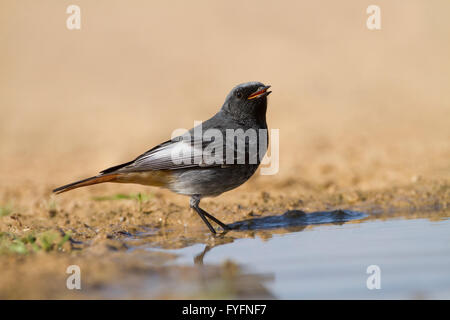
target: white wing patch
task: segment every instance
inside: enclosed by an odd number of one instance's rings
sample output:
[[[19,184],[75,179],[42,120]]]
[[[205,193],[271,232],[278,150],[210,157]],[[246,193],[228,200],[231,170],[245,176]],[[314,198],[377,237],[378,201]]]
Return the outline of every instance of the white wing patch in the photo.
[[[200,140],[194,141],[193,142],[181,140],[179,141],[167,142],[137,158],[134,162],[127,166],[120,169],[121,172],[141,171],[154,170],[179,169],[193,167],[197,167],[220,166],[223,162],[223,157],[217,158],[217,161],[211,162],[205,161],[203,149],[205,143]],[[213,142],[207,142],[208,147],[214,146],[218,149],[222,149],[223,147],[222,143],[217,143]]]

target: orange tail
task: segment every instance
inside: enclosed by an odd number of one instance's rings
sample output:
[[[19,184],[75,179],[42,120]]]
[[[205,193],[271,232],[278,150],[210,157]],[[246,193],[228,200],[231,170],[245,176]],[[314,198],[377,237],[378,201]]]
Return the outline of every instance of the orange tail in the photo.
[[[57,194],[72,190],[81,187],[97,184],[107,182],[113,182],[115,181],[118,174],[110,174],[108,175],[104,175],[92,177],[82,180],[66,185],[57,188],[52,191]]]

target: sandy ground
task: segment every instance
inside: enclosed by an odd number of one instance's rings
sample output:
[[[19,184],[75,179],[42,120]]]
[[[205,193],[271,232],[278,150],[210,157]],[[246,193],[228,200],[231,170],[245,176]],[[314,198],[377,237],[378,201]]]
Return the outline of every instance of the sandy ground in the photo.
[[[450,183],[450,24],[446,15],[450,7],[448,1],[409,1],[407,6],[398,1],[377,1],[382,10],[382,30],[370,32],[365,26],[367,2],[362,1],[279,1],[175,2],[171,5],[141,1],[77,1],[82,11],[82,30],[69,31],[65,26],[67,4],[63,1],[6,1],[0,5],[0,298],[64,298],[127,297],[162,298],[205,297],[210,298],[271,297],[262,284],[265,276],[251,276],[231,261],[219,266],[166,267],[174,255],[144,251],[139,245],[158,248],[178,248],[194,243],[215,245],[243,237],[270,238],[273,233],[293,231],[288,229],[231,232],[222,237],[212,238],[198,216],[188,209],[188,199],[161,189],[130,185],[100,185],[52,197],[52,188],[95,174],[100,170],[131,159],[168,138],[175,129],[192,127],[194,120],[205,120],[217,111],[229,90],[238,83],[256,80],[272,85],[273,92],[269,99],[268,125],[279,130],[279,173],[271,176],[255,175],[248,183],[219,197],[202,201],[204,208],[226,223],[279,214],[292,210],[312,211],[343,209],[361,210],[374,219],[393,217],[440,219],[449,215]],[[65,289],[66,269],[69,264],[78,264],[87,276],[80,292]],[[152,279],[165,285],[149,291],[141,279]],[[137,233],[152,235],[131,241]]]

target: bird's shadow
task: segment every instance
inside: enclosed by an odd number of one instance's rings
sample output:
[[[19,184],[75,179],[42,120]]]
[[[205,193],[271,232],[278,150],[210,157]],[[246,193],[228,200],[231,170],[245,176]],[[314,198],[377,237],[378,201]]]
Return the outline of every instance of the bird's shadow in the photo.
[[[361,212],[348,210],[342,210],[327,211],[320,211],[308,213],[300,210],[290,210],[280,215],[275,215],[249,219],[235,222],[227,226],[232,230],[227,230],[215,236],[224,240],[220,241],[213,245],[206,245],[203,251],[194,257],[195,264],[203,264],[203,259],[207,252],[217,246],[232,242],[235,240],[231,238],[226,242],[228,232],[233,231],[242,232],[271,230],[276,229],[281,229],[287,232],[299,232],[306,228],[307,226],[325,224],[341,225],[349,221],[361,219],[367,217],[367,214]]]
[[[259,218],[254,218],[240,221],[227,225],[234,231],[264,230],[273,229],[280,229],[278,228],[289,229],[299,227],[305,227],[309,225],[328,224],[342,224],[349,221],[361,219],[367,216],[367,215],[361,212],[346,210],[320,211],[308,213],[300,210],[290,210],[280,215],[267,216]]]

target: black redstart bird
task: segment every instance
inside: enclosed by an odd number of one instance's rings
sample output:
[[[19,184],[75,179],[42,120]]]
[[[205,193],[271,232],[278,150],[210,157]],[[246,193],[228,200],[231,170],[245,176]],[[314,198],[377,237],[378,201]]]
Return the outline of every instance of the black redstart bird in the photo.
[[[190,196],[190,207],[196,211],[212,233],[216,233],[207,218],[215,222],[225,230],[229,230],[229,227],[199,207],[201,197],[215,196],[238,187],[249,179],[257,169],[267,149],[268,139],[266,116],[268,91],[269,87],[259,82],[248,82],[237,86],[231,90],[219,112],[210,119],[191,129],[183,135],[167,141],[149,150],[132,161],[101,171],[98,175],[57,188],[52,192],[61,193],[77,188],[106,182],[127,183],[133,183],[167,188],[176,193]]]

